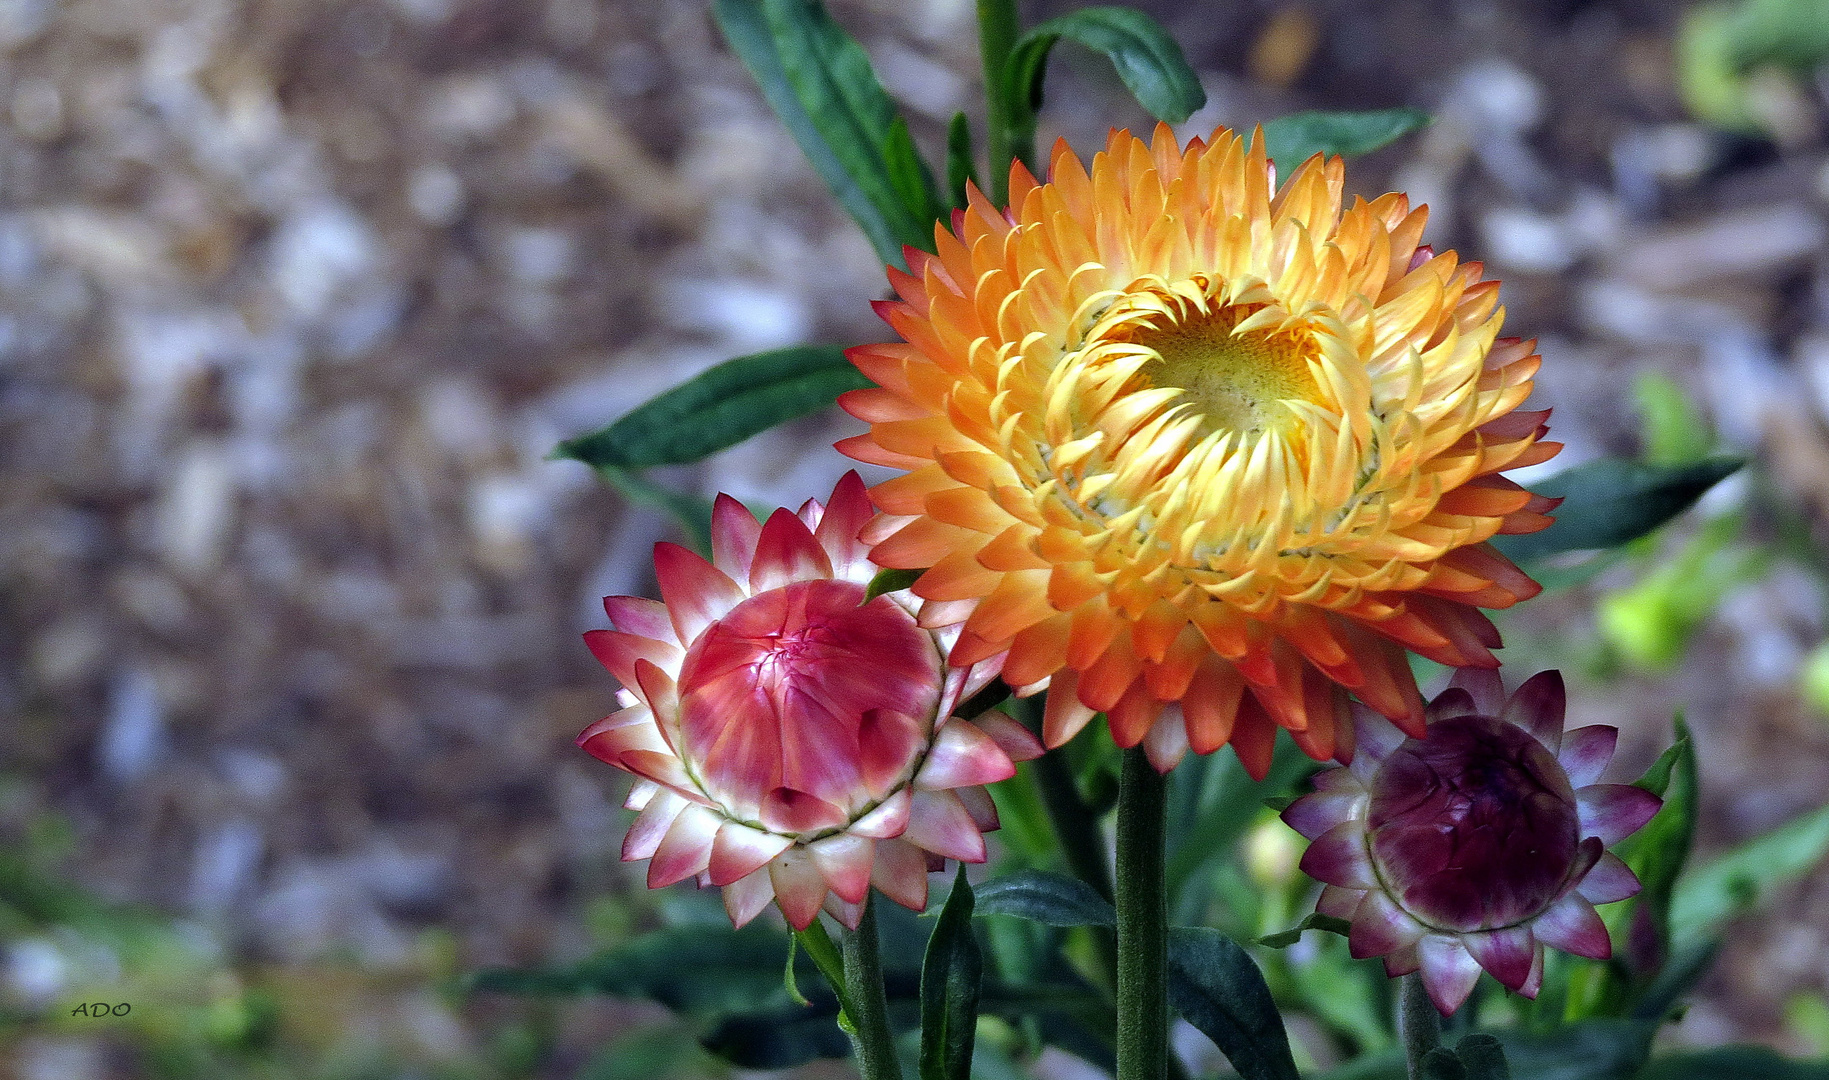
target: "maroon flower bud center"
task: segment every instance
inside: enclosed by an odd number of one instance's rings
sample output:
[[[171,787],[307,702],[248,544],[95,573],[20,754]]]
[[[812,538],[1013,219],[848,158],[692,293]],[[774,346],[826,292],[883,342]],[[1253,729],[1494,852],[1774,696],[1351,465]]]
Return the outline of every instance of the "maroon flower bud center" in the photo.
[[[939,696],[943,661],[931,634],[919,628],[911,614],[884,596],[864,604],[865,586],[845,580],[819,579],[792,583],[748,598],[703,631],[685,655],[678,678],[680,743],[675,749],[713,796],[734,815],[793,832],[840,823],[882,797],[909,773],[928,743]]]
[[[1432,723],[1424,740],[1410,738],[1388,757],[1372,780],[1367,822],[1369,848],[1376,871],[1394,899],[1426,925],[1453,933],[1511,926],[1539,914],[1564,891],[1580,840],[1577,806],[1567,775],[1553,755],[1529,733],[1507,722],[1484,716],[1462,716]]]

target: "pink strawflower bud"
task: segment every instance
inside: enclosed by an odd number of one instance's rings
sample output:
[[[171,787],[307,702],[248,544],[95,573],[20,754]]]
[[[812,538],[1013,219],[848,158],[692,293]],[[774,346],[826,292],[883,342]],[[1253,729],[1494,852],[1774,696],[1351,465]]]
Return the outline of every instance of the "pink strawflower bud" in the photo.
[[[1014,761],[1040,755],[1041,745],[1021,724],[996,711],[970,721],[950,716],[955,706],[997,677],[1002,658],[950,669],[944,660],[958,630],[932,631],[919,623],[919,601],[905,591],[865,599],[875,568],[857,534],[875,513],[858,474],[846,474],[825,506],[811,500],[797,513],[779,509],[762,525],[736,500],[720,494],[714,510],[712,563],[673,543],[657,544],[654,563],[664,603],[633,597],[606,597],[605,608],[616,629],[587,632],[586,644],[623,685],[620,711],[586,729],[577,741],[587,752],[638,777],[627,804],[641,812],[622,846],[624,860],[649,859],[648,885],[656,889],[690,877],[721,888],[730,918],[742,926],[774,899],[792,926],[804,930],[823,908],[854,926],[871,886],[916,911],[926,903],[927,872],[951,858],[980,863],[987,855],[982,833],[998,826],[996,810],[983,785],[1014,775]]]
[[[1311,841],[1300,868],[1326,885],[1316,907],[1324,914],[1350,920],[1349,949],[1355,958],[1381,956],[1393,977],[1419,970],[1432,1000],[1445,1016],[1466,1000],[1483,967],[1509,989],[1534,998],[1540,988],[1545,944],[1579,956],[1606,960],[1612,941],[1593,905],[1627,899],[1641,886],[1624,861],[1604,850],[1647,823],[1662,805],[1659,797],[1635,786],[1595,783],[1615,752],[1618,729],[1604,725],[1563,732],[1565,693],[1559,672],[1545,671],[1528,680],[1508,699],[1494,670],[1463,668],[1426,709],[1426,736],[1408,737],[1375,711],[1355,705],[1356,754],[1350,767],[1327,770],[1315,777],[1316,791],[1286,808],[1283,819]]]

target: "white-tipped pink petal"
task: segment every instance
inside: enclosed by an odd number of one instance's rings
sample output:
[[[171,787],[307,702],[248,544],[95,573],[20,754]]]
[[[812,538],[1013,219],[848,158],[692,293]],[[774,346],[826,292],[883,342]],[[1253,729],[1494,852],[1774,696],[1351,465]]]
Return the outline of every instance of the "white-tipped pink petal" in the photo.
[[[824,910],[842,925],[851,930],[858,930],[864,908],[863,903],[850,903],[835,895],[828,893],[822,906]]]
[[[1450,1015],[1465,1001],[1477,982],[1481,967],[1456,937],[1432,934],[1422,938],[1417,945],[1423,982],[1435,1007],[1444,1016]]]
[[[1354,818],[1364,797],[1363,793],[1352,791],[1315,792],[1297,800],[1282,812],[1282,820],[1305,838],[1313,841],[1339,825]]]
[[[1609,959],[1612,951],[1610,938],[1605,925],[1591,903],[1578,892],[1572,890],[1553,904],[1534,921],[1532,929],[1536,936],[1546,944],[1572,954],[1598,960]]]
[[[1374,891],[1368,893],[1355,911],[1349,933],[1349,952],[1356,960],[1383,955],[1416,943],[1425,932],[1425,928],[1401,909],[1383,893]]]
[[[956,643],[960,625],[967,621],[980,602],[976,599],[952,601],[924,601],[917,616],[917,623],[924,629],[939,631],[950,630],[950,635],[941,637],[942,644],[950,651],[951,646]]]
[[[1530,928],[1521,925],[1463,935],[1463,944],[1477,963],[1509,990],[1518,991],[1523,987],[1531,974],[1535,953],[1535,943]]]
[[[617,763],[621,767],[673,789],[681,795],[697,803],[705,803],[704,797],[697,793],[694,780],[673,753],[643,749],[623,750]]]
[[[915,911],[922,911],[926,907],[928,866],[926,853],[911,843],[898,839],[883,841],[877,845],[871,881],[876,888],[898,904]]]
[[[1525,729],[1554,754],[1560,751],[1566,705],[1566,690],[1559,670],[1551,669],[1535,674],[1518,687],[1507,704],[1501,718]]]
[[[621,858],[625,861],[637,861],[651,857],[679,813],[689,805],[689,801],[669,790],[661,787],[637,817],[624,839],[621,850]]]
[[[1159,773],[1166,774],[1184,757],[1190,747],[1183,710],[1178,702],[1166,703],[1145,735],[1142,745],[1151,764]]]
[[[1047,699],[1043,725],[1043,743],[1051,749],[1060,747],[1077,735],[1097,713],[1079,701],[1077,690],[1078,674],[1069,668],[1054,674],[1054,685]]]
[[[795,511],[795,516],[803,523],[810,533],[820,525],[825,512],[825,506],[817,499],[809,498]]]
[[[1013,761],[1033,760],[1046,752],[1041,742],[1023,724],[1001,711],[991,710],[969,721],[956,720],[951,723],[972,723],[985,732],[1005,753]]]
[[[1366,894],[1365,890],[1350,889],[1332,885],[1323,886],[1316,905],[1317,914],[1348,920],[1352,919]]]
[[[594,723],[582,732],[576,741],[577,745],[593,756],[612,765],[627,768],[622,762],[623,754],[631,750],[645,750],[665,753],[671,750],[654,725],[651,712],[644,704],[619,711]]]
[[[602,599],[604,608],[616,630],[673,644],[674,627],[664,604],[647,598],[627,596],[607,596]]]
[[[868,549],[859,539],[859,534],[875,514],[865,483],[855,471],[849,471],[837,483],[815,531],[815,538],[827,554],[835,576],[867,583],[877,569],[868,561]]]
[[[846,824],[848,816],[844,808],[809,793],[786,787],[777,787],[769,792],[763,799],[759,815],[763,825],[772,831],[787,834],[809,833],[839,828]]]
[[[665,669],[677,669],[684,655],[678,646],[666,641],[611,630],[591,630],[583,635],[586,644],[598,661],[628,689],[636,686],[635,666],[638,661],[645,660]]]
[[[1545,949],[1543,942],[1535,941],[1533,949],[1533,962],[1531,970],[1524,984],[1518,991],[1520,995],[1533,1000],[1539,995],[1543,980]]]
[[[638,659],[635,663],[635,673],[638,691],[658,720],[663,716],[676,721],[673,725],[661,724],[663,737],[667,735],[666,727],[676,726],[679,709],[677,685],[673,676],[655,664],[645,659]],[[669,738],[670,750],[677,744],[675,739]]]
[[[1477,714],[1497,717],[1505,706],[1506,698],[1499,673],[1496,669],[1464,667],[1456,669],[1448,685],[1465,690],[1472,700]]]
[[[629,794],[624,803],[624,808],[637,811],[643,810],[657,793],[661,790],[660,785],[648,780],[639,778],[632,784]]]
[[[804,522],[783,508],[774,512],[762,527],[749,577],[751,593],[760,593],[798,581],[832,577],[832,567],[830,561]]]
[[[707,867],[712,885],[723,886],[746,876],[765,865],[792,844],[791,838],[765,832],[735,821],[726,821],[719,829],[713,842],[710,860]]]
[[[1634,871],[1619,857],[1610,852],[1602,854],[1595,866],[1580,880],[1577,891],[1592,904],[1604,904],[1626,899],[1637,894],[1643,886]]]
[[[715,813],[701,806],[693,805],[684,808],[673,821],[650,860],[647,877],[648,888],[661,888],[706,871],[711,856],[713,842],[723,820]]]
[[[1364,824],[1359,820],[1351,820],[1336,826],[1314,839],[1300,861],[1300,869],[1314,879],[1329,884],[1358,889],[1378,889],[1379,884],[1366,846]]]
[[[853,834],[873,839],[885,840],[900,836],[906,828],[909,818],[911,797],[909,790],[904,788],[897,791],[852,824],[848,831]]]
[[[980,787],[957,788],[950,791],[964,807],[981,833],[996,831],[1001,827],[999,814],[994,800],[987,789]]]
[[[1646,824],[1659,810],[1663,800],[1650,792],[1631,785],[1604,784],[1587,786],[1575,791],[1581,829],[1585,836],[1598,836],[1604,845],[1612,845]]]
[[[1350,767],[1351,774],[1363,784],[1368,784],[1387,756],[1409,737],[1387,718],[1359,702],[1355,701],[1351,706],[1356,747]]]
[[[935,737],[926,760],[913,781],[917,787],[938,790],[980,785],[1001,781],[1016,774],[1015,764],[990,735],[970,723],[949,723]]]
[[[1565,771],[1572,787],[1580,788],[1596,783],[1615,754],[1619,732],[1615,726],[1593,725],[1565,732],[1563,744],[1556,757]]]
[[[902,839],[930,852],[972,863],[983,862],[987,855],[982,834],[965,807],[952,791],[916,791],[911,794],[910,818]]]
[[[715,500],[711,524],[711,534],[714,565],[739,582],[748,580],[762,526],[739,500],[721,492]]]
[[[1388,977],[1395,978],[1415,972],[1421,965],[1418,949],[1415,944],[1388,954],[1382,960]]]
[[[728,915],[735,926],[740,928],[750,921],[765,908],[774,897],[773,883],[767,869],[758,869],[745,877],[723,887],[722,897]]]
[[[786,919],[795,930],[805,930],[817,916],[828,891],[827,883],[804,848],[789,849],[770,863],[768,869],[777,900]]]
[[[868,893],[872,871],[875,841],[848,834],[836,834],[811,843],[806,849],[823,878],[832,891],[847,903],[861,904]]]
[[[693,552],[676,544],[664,541],[656,544],[654,555],[656,577],[679,641],[689,643],[695,640],[710,623],[722,617],[746,598],[747,594],[735,580]]]

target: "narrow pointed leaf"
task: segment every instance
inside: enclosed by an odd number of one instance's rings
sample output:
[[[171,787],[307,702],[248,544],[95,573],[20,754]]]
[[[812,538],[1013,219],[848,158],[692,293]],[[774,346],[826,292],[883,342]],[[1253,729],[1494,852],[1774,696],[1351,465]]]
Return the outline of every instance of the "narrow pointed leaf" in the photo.
[[[1656,466],[1615,458],[1592,461],[1530,485],[1536,494],[1566,500],[1553,512],[1556,523],[1538,533],[1494,537],[1493,544],[1514,561],[1537,558],[1566,551],[1614,548],[1651,532],[1694,504],[1707,490],[1745,464],[1740,458],[1717,457],[1681,466]]]
[[[599,431],[560,443],[554,456],[578,460],[595,467],[612,466],[625,470],[696,462],[774,426],[832,405],[838,394],[871,385],[844,356],[839,346],[800,346],[739,357],[717,365],[646,402]]]
[[[893,178],[889,156],[905,150],[891,147],[896,114],[862,47],[832,20],[818,0],[713,0],[713,14],[727,41],[756,79],[768,103],[840,203],[861,226],[883,262],[903,268],[902,245],[932,248],[932,215],[911,206]]]
[[[1350,921],[1317,913],[1312,913],[1296,926],[1288,930],[1267,935],[1256,940],[1256,944],[1272,948],[1286,948],[1298,942],[1304,932],[1311,929],[1321,930],[1345,936],[1350,932]]]
[[[920,1080],[970,1080],[977,1016],[984,961],[971,924],[975,897],[961,864],[928,943],[921,976]]]
[[[1267,154],[1277,163],[1279,176],[1287,176],[1300,164],[1316,153],[1350,156],[1368,153],[1428,125],[1433,118],[1427,113],[1409,108],[1353,112],[1312,111],[1293,114],[1263,124]]]
[[[969,121],[963,111],[955,114],[948,127],[947,148],[947,189],[952,207],[962,209],[967,206],[967,183],[980,187],[975,166],[973,142]]]
[[[1116,7],[1093,7],[1080,9],[1037,26],[1021,38],[1010,56],[1007,92],[1015,97],[1015,104],[1029,112],[1032,131],[1034,111],[1040,109],[1047,58],[1054,45],[1063,37],[1105,55],[1138,102],[1157,119],[1179,124],[1206,103],[1205,91],[1174,40],[1154,19],[1138,10]]]
[[[1169,934],[1169,995],[1171,1004],[1187,1020],[1216,1044],[1243,1080],[1299,1080],[1286,1031],[1261,971],[1243,948],[1219,932],[1209,928],[1177,928]]]
[[[976,892],[975,911],[978,915],[1012,915],[1052,926],[1115,926],[1115,911],[1110,903],[1083,881],[1063,874],[1028,870],[997,878],[980,886]]]
[[[921,569],[885,569],[875,574],[867,588],[865,602],[885,593],[900,591],[909,588],[925,571]]]
[[[1672,899],[1670,916],[1672,939],[1681,942],[1696,939],[1727,919],[1758,904],[1773,888],[1807,874],[1829,854],[1829,807],[1822,807],[1752,840],[1698,868],[1677,882]]]

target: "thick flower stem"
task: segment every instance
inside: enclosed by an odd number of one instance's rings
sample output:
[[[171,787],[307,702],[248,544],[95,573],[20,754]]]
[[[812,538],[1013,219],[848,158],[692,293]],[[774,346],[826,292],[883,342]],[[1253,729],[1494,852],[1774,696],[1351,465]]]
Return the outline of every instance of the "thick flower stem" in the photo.
[[[1166,780],[1153,766],[1140,746],[1124,752],[1117,809],[1116,894],[1118,963],[1117,984],[1117,1080],[1164,1080],[1169,1056],[1167,1000],[1167,915],[1165,866]]]
[[[977,0],[977,7],[982,64],[984,73],[987,116],[988,171],[986,177],[991,189],[989,193],[994,204],[1001,208],[1008,200],[1008,177],[1011,161],[1019,157],[1027,163],[1033,156],[1033,147],[1017,145],[1023,124],[1019,113],[1027,104],[1014,100],[1006,84],[1008,61],[1020,34],[1020,23],[1015,0]]]
[[[850,1034],[861,1080],[901,1080],[902,1075],[888,1021],[885,989],[879,957],[879,941],[872,896],[867,900],[857,929],[841,934],[848,1015],[853,1029]]]
[[[1419,972],[1403,975],[1400,981],[1399,1027],[1405,1050],[1409,1080],[1421,1080],[1423,1058],[1440,1044],[1440,1017]]]

